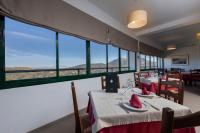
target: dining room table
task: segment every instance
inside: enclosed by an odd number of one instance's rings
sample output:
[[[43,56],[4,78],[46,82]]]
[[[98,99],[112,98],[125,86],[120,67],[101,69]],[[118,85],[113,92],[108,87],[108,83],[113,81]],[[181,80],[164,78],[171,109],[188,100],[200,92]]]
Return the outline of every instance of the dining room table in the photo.
[[[158,96],[153,93],[149,95],[142,95],[141,89],[137,88],[120,88],[117,93],[106,93],[105,90],[98,90],[89,92],[89,100],[87,109],[92,127],[92,133],[160,133],[161,124],[162,116],[162,108],[168,107],[174,110],[176,116],[181,116],[186,115],[192,113],[188,107],[175,103],[171,101]],[[129,101],[133,94],[138,96],[139,99],[142,104],[142,108],[134,108],[130,105]],[[175,129],[173,133],[195,133],[195,128],[185,128],[183,129]]]

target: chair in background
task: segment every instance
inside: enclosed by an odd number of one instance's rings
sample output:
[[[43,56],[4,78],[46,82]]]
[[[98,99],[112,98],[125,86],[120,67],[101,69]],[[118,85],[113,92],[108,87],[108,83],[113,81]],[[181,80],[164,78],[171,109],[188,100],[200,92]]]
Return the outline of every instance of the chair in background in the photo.
[[[176,102],[180,104],[183,104],[184,92],[183,86],[183,82],[181,81],[164,81],[161,79],[159,79],[158,92],[158,94],[159,96],[164,95],[166,99],[167,97],[168,99],[172,98],[174,99],[174,102]],[[163,87],[164,85],[164,89]]]
[[[173,133],[173,129],[190,128],[192,128],[196,126],[200,126],[200,111],[198,112],[187,115],[186,116],[174,117],[174,111],[172,109],[168,108],[164,108],[163,110],[162,117],[161,128],[161,132],[159,133]]]
[[[134,73],[135,85],[136,86],[140,88],[140,73],[136,72]]]
[[[75,132],[78,133],[91,133],[91,128],[89,118],[90,117],[86,114],[82,116],[79,115],[78,105],[77,103],[76,92],[74,82],[71,82],[71,86],[72,94],[74,109],[75,121]]]
[[[195,86],[197,82],[200,81],[200,70],[198,69],[194,69],[196,70],[191,70],[191,73],[192,81],[194,84]]]
[[[101,79],[102,90],[106,89],[106,76],[102,76]],[[117,76],[118,80],[117,85],[119,89],[120,87],[120,83],[119,76]]]
[[[182,75],[180,73],[174,72],[176,73],[173,72],[171,73],[167,73],[166,79],[167,81],[171,80],[169,81],[175,81],[173,80],[178,81],[182,81]]]

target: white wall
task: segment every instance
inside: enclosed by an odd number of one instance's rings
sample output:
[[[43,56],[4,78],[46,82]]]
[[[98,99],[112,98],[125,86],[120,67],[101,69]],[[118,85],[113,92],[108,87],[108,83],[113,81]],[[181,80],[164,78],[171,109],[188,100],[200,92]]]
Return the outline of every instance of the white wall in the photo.
[[[56,120],[63,117],[68,114],[73,113],[73,106],[72,99],[71,95],[70,82],[59,82],[61,83],[56,83],[26,87],[14,88],[0,91],[0,133],[24,133],[39,127]],[[77,97],[79,105],[79,110],[87,106],[88,98],[87,91],[92,90],[101,89],[100,78],[91,78],[89,79],[85,79],[74,82],[77,89]]]
[[[191,69],[195,69],[200,68],[200,46],[198,45],[194,45],[196,46],[191,46],[180,48],[174,51],[170,52],[168,52],[166,58],[165,57],[164,62],[165,68],[182,68],[186,70],[187,71],[189,71]],[[171,60],[172,56],[176,56],[177,55],[188,55],[189,57],[189,65],[182,66],[176,65],[172,65]]]
[[[0,91],[0,133],[24,133],[29,131],[47,124],[58,119],[63,117],[68,114],[73,113],[73,106],[70,85],[71,82],[61,82],[59,83],[55,83],[25,87],[15,88],[3,90]],[[101,81],[100,77],[96,78],[92,78],[80,80],[75,81],[75,84],[77,92],[77,97],[79,106],[79,110],[80,109],[87,107],[88,97],[87,93],[91,90],[97,90],[101,89]],[[130,73],[128,77],[124,74],[120,75],[120,79],[123,83],[121,84],[127,83],[125,78],[130,77]]]

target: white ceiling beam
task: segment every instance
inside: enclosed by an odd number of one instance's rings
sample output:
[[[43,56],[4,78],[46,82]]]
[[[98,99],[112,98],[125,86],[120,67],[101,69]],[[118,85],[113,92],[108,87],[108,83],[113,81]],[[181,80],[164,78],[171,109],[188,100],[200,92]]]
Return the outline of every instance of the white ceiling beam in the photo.
[[[174,29],[183,27],[188,26],[194,24],[200,23],[200,15],[198,14],[196,15],[194,15],[183,18],[173,21],[159,25],[151,28],[140,31],[135,34],[137,37],[149,34],[163,32],[165,31]]]

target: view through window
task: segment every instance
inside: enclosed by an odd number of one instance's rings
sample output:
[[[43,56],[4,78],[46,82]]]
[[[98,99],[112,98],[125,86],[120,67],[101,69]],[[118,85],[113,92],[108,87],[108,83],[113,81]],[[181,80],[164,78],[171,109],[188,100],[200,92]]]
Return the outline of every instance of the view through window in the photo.
[[[59,75],[62,76],[77,75],[86,74],[86,44],[85,40],[80,39],[76,37],[71,36],[62,34],[59,34],[59,66],[60,70]]]
[[[121,71],[128,71],[128,64],[129,66],[128,61],[128,57],[129,59],[128,55],[128,51],[126,50],[121,49]]]
[[[102,44],[98,44],[94,42],[91,41],[90,43],[90,47],[91,63],[91,73],[99,73],[106,72],[106,45]]]
[[[119,71],[119,55],[118,48],[111,45],[108,45],[108,72],[114,72]]]
[[[42,28],[35,26],[30,25],[10,19],[6,17],[5,20],[5,58],[6,80],[32,79],[34,78],[55,77],[56,75],[56,40],[56,33],[52,31]]]

